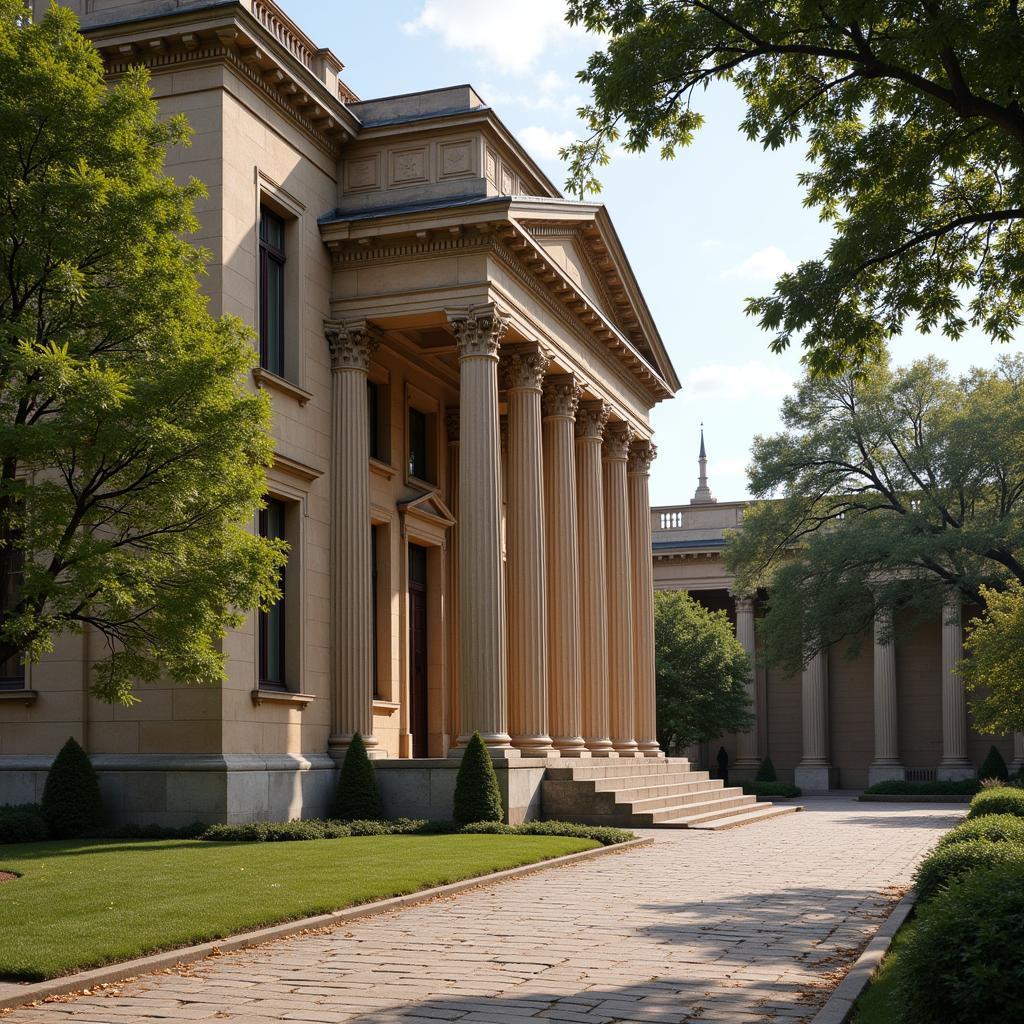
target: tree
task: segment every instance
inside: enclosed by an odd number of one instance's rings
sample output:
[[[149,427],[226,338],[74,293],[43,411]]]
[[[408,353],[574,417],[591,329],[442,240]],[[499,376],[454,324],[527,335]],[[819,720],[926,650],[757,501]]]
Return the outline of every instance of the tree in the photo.
[[[453,819],[460,824],[468,824],[481,821],[503,821],[504,813],[499,784],[490,754],[479,733],[475,731],[463,754],[457,775],[453,803]]]
[[[385,816],[373,765],[369,757],[361,733],[355,732],[345,754],[340,772],[333,810],[333,818],[344,821],[361,820],[373,821],[384,820]]]
[[[741,588],[768,587],[769,604],[764,624],[767,660],[795,673],[813,653],[845,639],[854,649],[872,625],[878,605],[909,614],[895,617],[909,626],[940,611],[950,591],[984,608],[989,588],[1002,592],[1010,580],[1024,578],[1024,356],[1001,356],[993,369],[975,369],[957,381],[935,357],[896,370],[882,362],[864,377],[851,372],[829,380],[807,375],[782,405],[783,432],[755,439],[749,471],[750,491],[761,500],[746,511],[743,528],[730,538],[725,557]]]
[[[698,109],[699,96],[712,85],[732,83],[747,104],[740,130],[769,149],[804,141],[810,166],[800,177],[806,199],[836,231],[826,254],[780,277],[771,296],[749,300],[747,309],[773,337],[770,347],[779,352],[799,338],[812,371],[834,373],[881,354],[886,338],[899,333],[910,316],[922,331],[938,330],[955,340],[971,325],[1004,342],[1019,326],[1024,296],[1024,84],[1020,71],[1024,26],[1017,3],[827,0],[812,4],[789,0],[569,0],[568,19],[606,36],[606,47],[592,56],[579,78],[593,88],[593,101],[581,111],[591,134],[562,152],[570,161],[569,189],[579,194],[599,189],[594,169],[608,161],[609,146],[621,137],[626,151],[642,151],[657,143],[666,158],[691,142],[704,120]]]
[[[975,727],[978,731],[1004,734],[1024,730],[1024,587],[1016,580],[1012,580],[1009,587],[1001,592],[985,588],[983,595],[987,605],[985,615],[968,623],[965,647],[970,656],[962,662],[960,667],[966,686],[971,690],[986,690],[985,695],[972,703],[972,714]]]
[[[655,638],[657,725],[659,743],[668,752],[678,751],[690,744],[714,739],[725,732],[745,732],[753,723],[748,692],[751,670],[747,654],[735,636],[725,611],[709,611],[683,591],[667,591],[655,593]]]
[[[72,838],[95,834],[103,822],[103,807],[97,774],[87,754],[73,737],[69,737],[50,767],[45,782],[41,806],[51,835],[56,838]]]
[[[264,468],[272,458],[268,402],[247,392],[244,379],[255,358],[249,332],[237,318],[211,318],[197,284],[205,256],[184,238],[198,227],[191,206],[205,191],[196,180],[180,186],[162,172],[167,147],[188,144],[188,127],[180,116],[160,121],[144,69],[132,68],[111,88],[105,82],[101,60],[68,11],[54,6],[39,23],[31,23],[21,0],[0,0],[0,558],[0,659],[36,660],[51,648],[54,634],[90,628],[105,640],[106,652],[97,665],[92,690],[106,700],[131,704],[133,685],[165,675],[187,682],[218,682],[225,674],[219,643],[226,629],[241,623],[241,609],[264,607],[275,597],[284,548],[247,533],[264,491]]]

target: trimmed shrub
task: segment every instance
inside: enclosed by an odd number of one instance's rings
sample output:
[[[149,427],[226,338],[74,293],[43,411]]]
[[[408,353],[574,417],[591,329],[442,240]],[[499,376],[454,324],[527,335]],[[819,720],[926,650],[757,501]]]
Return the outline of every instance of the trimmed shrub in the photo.
[[[971,795],[978,792],[980,785],[974,778],[964,780],[947,780],[923,782],[911,782],[899,780],[889,780],[877,783],[867,788],[864,792],[870,795]]]
[[[102,802],[96,773],[86,753],[74,738],[70,737],[53,762],[46,778],[42,800],[42,810],[51,834],[55,838],[73,838],[97,834],[101,830],[103,818]]]
[[[456,825],[457,831],[461,834],[478,835],[482,834],[489,835],[511,835],[515,833],[515,827],[500,821],[486,820],[468,823],[460,827]]]
[[[503,821],[504,814],[498,781],[490,755],[479,733],[475,731],[463,755],[457,777],[454,796],[454,820],[462,825],[483,821]]]
[[[332,819],[296,819],[288,822],[255,822],[240,824],[217,824],[206,827],[199,838],[208,841],[231,842],[261,842],[306,841],[312,840],[413,833],[427,830],[429,823],[422,820],[400,819],[393,821],[365,821],[356,820],[345,822]]]
[[[109,829],[104,829],[104,838],[135,839],[145,840],[168,839],[193,839],[200,838],[209,826],[205,823],[196,821],[191,824],[178,827],[149,824],[144,825],[131,823]]]
[[[1009,771],[1003,756],[996,746],[992,745],[978,773],[981,779],[997,778],[1005,782],[1009,777]]]
[[[918,910],[916,931],[900,953],[900,981],[897,1001],[903,1024],[998,1024],[1018,1019],[1019,1009],[1024,1003],[1024,959],[1013,936],[1019,934],[1020,922],[1024,917],[1024,861],[974,870]]]
[[[555,821],[533,821],[514,826],[496,821],[480,821],[468,824],[459,829],[460,834],[529,835],[550,836],[562,836],[574,838],[594,840],[605,846],[616,845],[636,838],[635,834],[628,830],[605,826],[598,826]]]
[[[1004,788],[986,790],[979,793],[972,799],[968,813],[968,818],[975,818],[995,814],[1011,814],[1024,818],[1024,790],[1007,787]]]
[[[1024,845],[1024,819],[1010,814],[992,814],[964,821],[942,836],[935,849],[940,849],[966,842],[976,840],[992,842],[1010,841]]]
[[[340,774],[333,810],[333,818],[340,821],[354,821],[381,820],[385,818],[373,766],[368,756],[361,734],[357,731],[353,736],[345,755]]]
[[[992,842],[982,839],[973,839],[938,848],[928,855],[918,868],[915,877],[915,885],[920,903],[926,903],[953,882],[978,869],[1006,863],[1016,863],[1024,867],[1024,845],[1015,842],[1003,841]]]
[[[766,756],[761,762],[758,770],[753,781],[760,783],[773,783],[778,781],[776,771],[770,758]]]
[[[48,836],[48,828],[40,806],[35,804],[24,804],[20,805],[0,805],[0,844],[35,842],[46,840]]]
[[[759,781],[755,780],[752,782],[748,781],[741,784],[744,793],[757,796],[785,798],[799,797],[803,791],[798,787],[789,783],[774,781]]]

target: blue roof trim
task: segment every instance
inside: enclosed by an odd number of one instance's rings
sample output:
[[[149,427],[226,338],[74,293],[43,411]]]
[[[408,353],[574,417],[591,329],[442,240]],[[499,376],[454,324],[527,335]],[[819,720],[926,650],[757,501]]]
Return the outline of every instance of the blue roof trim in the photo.
[[[672,541],[654,541],[651,547],[655,550],[688,549],[701,548],[725,548],[727,541],[724,539],[688,540]]]
[[[420,212],[451,207],[463,207],[511,200],[511,196],[495,195],[486,196],[473,195],[458,197],[449,197],[433,200],[428,200],[417,203],[405,203],[374,207],[366,210],[345,212],[337,208],[318,217],[318,224],[325,224],[372,219],[378,217]]]

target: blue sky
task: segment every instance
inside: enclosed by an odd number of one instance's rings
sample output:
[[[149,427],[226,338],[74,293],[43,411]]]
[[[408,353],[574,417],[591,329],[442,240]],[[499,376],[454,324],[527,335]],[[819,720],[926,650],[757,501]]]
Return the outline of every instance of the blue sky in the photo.
[[[746,465],[753,436],[777,430],[779,404],[799,372],[799,352],[777,356],[768,351],[768,337],[743,311],[745,297],[769,293],[774,276],[801,260],[822,253],[830,232],[803,203],[796,177],[804,164],[800,145],[767,154],[738,131],[743,106],[728,88],[715,88],[698,100],[707,122],[692,146],[669,163],[652,154],[616,157],[602,172],[602,193],[684,387],[674,400],[658,405],[653,415],[660,453],[652,474],[652,504],[686,503],[695,489],[699,423],[705,425],[711,488],[720,501],[746,496]],[[471,82],[561,188],[566,177],[556,151],[581,130],[575,111],[587,97],[575,74],[600,42],[566,26],[561,20],[562,0],[519,0],[503,4],[464,0],[390,0],[326,3],[321,0],[280,0],[288,13],[320,46],[329,46],[346,65],[344,80],[363,98]],[[989,341],[976,337],[957,342],[908,334],[892,343],[893,359],[905,363],[935,351],[957,370],[993,363],[996,353]]]

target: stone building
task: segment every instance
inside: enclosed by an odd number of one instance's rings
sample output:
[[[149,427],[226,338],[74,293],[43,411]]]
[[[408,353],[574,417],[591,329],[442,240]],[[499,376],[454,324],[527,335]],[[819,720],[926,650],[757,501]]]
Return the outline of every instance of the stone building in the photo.
[[[213,253],[205,286],[213,314],[234,313],[257,328],[261,359],[250,383],[271,395],[277,455],[268,476],[268,504],[253,527],[290,544],[281,602],[224,639],[229,677],[223,687],[147,686],[137,707],[112,707],[89,696],[90,635],[61,636],[54,654],[0,688],[0,802],[36,799],[49,761],[70,734],[82,742],[100,771],[114,816],[142,822],[285,817],[325,811],[338,761],[357,730],[380,763],[382,786],[392,812],[449,814],[454,762],[446,757],[478,729],[499,762],[512,818],[535,813],[544,767],[556,757],[656,757],[648,472],[653,456],[649,411],[677,390],[677,379],[607,212],[601,205],[566,200],[470,85],[362,101],[340,80],[341,61],[312,41],[271,0],[72,0],[84,31],[99,49],[111,80],[140,62],[149,68],[162,114],[185,113],[194,131],[193,146],[170,153],[169,174],[207,183],[196,241]]]
[[[756,619],[763,614],[765,595],[737,594],[723,558],[726,531],[741,529],[746,501],[716,501],[708,484],[706,452],[702,430],[698,459],[698,487],[688,504],[652,508],[654,590],[685,590],[707,608],[726,611],[753,665],[752,705],[757,722],[749,733],[726,736],[690,751],[691,761],[713,766],[721,745],[727,750],[732,778],[752,777],[763,757],[769,756],[783,781],[794,781],[808,791],[862,787],[887,779],[973,778],[993,743],[1015,769],[1024,768],[1024,734],[1006,738],[979,734],[972,729],[963,685],[954,668],[963,655],[963,620],[973,612],[953,602],[942,616],[899,634],[894,644],[882,641],[890,635],[890,624],[878,619],[874,636],[864,638],[854,661],[836,646],[818,656],[796,677],[767,666],[758,649]]]

